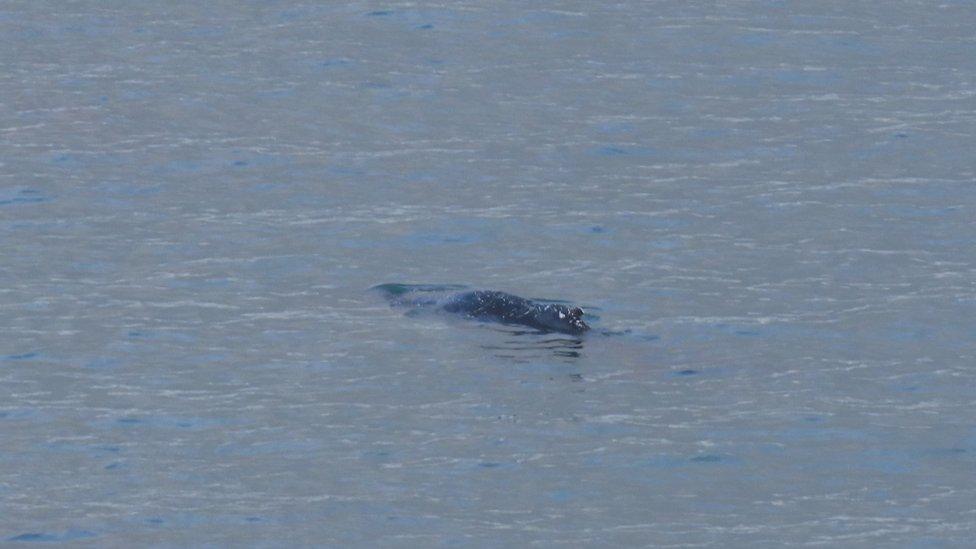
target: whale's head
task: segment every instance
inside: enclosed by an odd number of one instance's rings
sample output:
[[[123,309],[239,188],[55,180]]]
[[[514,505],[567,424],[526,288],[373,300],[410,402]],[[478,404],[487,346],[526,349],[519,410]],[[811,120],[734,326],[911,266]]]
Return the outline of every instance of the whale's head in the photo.
[[[582,334],[591,328],[583,319],[584,311],[578,307],[567,307],[563,305],[554,304],[550,304],[543,307],[538,316],[538,323],[548,330],[571,334]]]

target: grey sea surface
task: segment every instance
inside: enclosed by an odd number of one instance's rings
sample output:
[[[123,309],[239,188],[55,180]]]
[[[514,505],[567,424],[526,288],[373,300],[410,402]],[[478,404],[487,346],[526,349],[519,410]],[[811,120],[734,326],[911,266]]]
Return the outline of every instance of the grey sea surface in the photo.
[[[976,36],[976,7],[970,2],[637,1],[177,2],[0,1],[0,545],[60,542],[83,546],[581,547],[590,546],[727,547],[965,547],[976,537]],[[380,283],[460,284],[582,305],[595,328],[584,337],[523,333],[508,326],[402,313],[366,290]]]

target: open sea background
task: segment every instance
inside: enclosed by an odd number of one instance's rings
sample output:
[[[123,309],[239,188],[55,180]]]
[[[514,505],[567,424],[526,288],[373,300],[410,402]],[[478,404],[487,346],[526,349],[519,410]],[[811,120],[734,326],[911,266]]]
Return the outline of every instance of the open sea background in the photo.
[[[3,0],[0,4],[0,545],[50,541],[85,546],[327,546],[346,547],[705,546],[962,547],[976,539],[976,38],[973,2],[629,1],[356,2],[258,1],[168,2]],[[597,318],[587,337],[527,335],[480,323],[406,316],[366,290],[385,282],[465,284],[581,304]]]

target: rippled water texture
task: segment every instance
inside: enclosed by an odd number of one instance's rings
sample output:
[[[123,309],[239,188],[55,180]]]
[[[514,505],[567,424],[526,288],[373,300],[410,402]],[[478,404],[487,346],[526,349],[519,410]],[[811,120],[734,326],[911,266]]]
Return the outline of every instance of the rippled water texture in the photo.
[[[976,416],[974,406],[976,139],[976,10],[970,2],[581,2],[56,2],[7,0],[0,11],[0,543],[66,542],[78,545],[424,547],[452,546],[966,546],[976,535]],[[463,285],[582,305],[594,329],[582,338],[514,330],[508,326],[402,313],[366,290],[384,282]]]

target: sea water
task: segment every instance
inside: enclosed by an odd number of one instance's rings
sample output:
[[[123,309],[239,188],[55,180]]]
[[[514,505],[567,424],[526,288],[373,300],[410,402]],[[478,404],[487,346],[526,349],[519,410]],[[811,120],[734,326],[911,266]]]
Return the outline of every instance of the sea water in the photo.
[[[77,545],[422,547],[629,546],[966,546],[976,535],[976,351],[976,160],[976,11],[968,2],[600,2],[588,1],[490,2],[59,2],[7,0],[0,13],[0,543],[65,542]],[[380,283],[458,284],[581,305],[594,329],[583,338],[522,332],[503,325],[402,314],[366,290]]]

